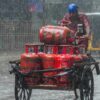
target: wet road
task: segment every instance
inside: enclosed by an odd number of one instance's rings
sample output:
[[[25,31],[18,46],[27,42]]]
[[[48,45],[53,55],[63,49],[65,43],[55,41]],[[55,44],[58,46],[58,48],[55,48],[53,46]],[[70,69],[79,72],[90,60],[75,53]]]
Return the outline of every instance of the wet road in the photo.
[[[10,75],[9,72],[10,66],[8,62],[11,60],[13,60],[19,58],[20,53],[0,53],[1,57],[0,55],[0,100],[15,100],[14,95],[14,75]],[[37,90],[33,90],[32,93],[31,100],[73,100],[74,96],[73,92],[71,91],[64,91],[48,90],[43,90],[35,89]],[[100,75],[96,75],[95,70],[94,73],[94,81],[95,85],[94,89],[95,87],[94,96],[94,100],[100,100]]]

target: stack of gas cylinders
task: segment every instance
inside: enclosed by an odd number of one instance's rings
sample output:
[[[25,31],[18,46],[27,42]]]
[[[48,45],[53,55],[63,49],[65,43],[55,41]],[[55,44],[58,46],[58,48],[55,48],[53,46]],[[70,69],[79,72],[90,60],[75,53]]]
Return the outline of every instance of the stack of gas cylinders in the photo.
[[[66,27],[60,26],[56,26],[48,25],[46,26],[45,26],[40,29],[39,36],[40,42],[44,44],[40,45],[42,44],[26,44],[25,47],[25,53],[21,54],[20,63],[20,68],[22,72],[26,72],[26,73],[32,70],[42,70],[55,69],[68,68],[68,69],[72,67],[75,61],[81,61],[84,57],[84,60],[87,56],[86,55],[76,54],[74,53],[79,51],[77,48],[75,52],[75,47],[70,45],[68,45],[68,40],[70,37],[71,36],[70,29]],[[70,83],[70,80],[68,75],[61,76],[52,78],[47,78],[49,77],[56,76],[58,74],[63,74],[63,72],[58,72],[54,71],[52,72],[38,73],[34,73],[30,76],[32,77],[26,77],[25,80],[26,81],[25,83],[31,86],[39,84],[45,84],[61,86],[65,86],[69,87]]]

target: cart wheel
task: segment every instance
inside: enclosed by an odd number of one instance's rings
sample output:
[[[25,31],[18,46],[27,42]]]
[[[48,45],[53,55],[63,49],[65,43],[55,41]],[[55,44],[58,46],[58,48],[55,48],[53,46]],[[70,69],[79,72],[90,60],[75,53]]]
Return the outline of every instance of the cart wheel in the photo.
[[[31,95],[32,93],[32,89],[29,88],[24,86],[23,83],[23,78],[19,78],[16,74],[15,79],[15,100],[30,100]]]
[[[94,90],[94,83],[93,74],[91,68],[85,68],[83,71],[81,79],[80,88],[80,96],[81,100],[93,100]]]

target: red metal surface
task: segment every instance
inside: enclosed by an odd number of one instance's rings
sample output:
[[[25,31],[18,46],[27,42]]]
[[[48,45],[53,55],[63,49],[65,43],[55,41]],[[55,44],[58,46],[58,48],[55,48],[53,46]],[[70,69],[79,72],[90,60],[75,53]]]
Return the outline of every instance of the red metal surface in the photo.
[[[40,57],[35,53],[24,53],[21,55],[20,64],[20,68],[22,72],[22,73],[26,73],[31,71],[32,70],[38,70],[42,69]],[[30,77],[25,78],[25,84],[30,85],[39,84],[39,83],[41,79],[40,74],[36,74],[34,73],[33,72],[32,77],[37,77],[35,79]]]
[[[36,66],[36,68],[40,67],[40,62],[39,64],[40,59],[38,55],[34,53],[25,53],[21,55],[21,63],[20,64],[21,68],[27,68],[31,70],[35,68]]]
[[[74,59],[72,55],[68,54],[60,54],[62,55],[57,55],[55,59],[55,67],[58,68],[69,68],[67,69],[71,68],[74,62]],[[63,76],[58,78],[57,80],[57,84],[58,86],[62,86],[63,87],[64,86],[69,87],[70,83],[71,84],[69,79],[68,76],[69,75],[65,75]],[[64,72],[59,72],[62,73]]]
[[[52,26],[48,25],[48,26],[43,27],[40,29],[39,38],[40,38],[40,42],[43,42],[49,44],[59,44],[64,43],[65,44],[67,40],[66,40],[70,33],[70,30],[68,28],[60,26]]]
[[[46,54],[42,56],[43,69],[52,69],[55,68],[53,69],[66,68],[71,68],[74,62],[74,57],[72,55],[68,54]],[[62,77],[55,78],[56,81],[56,85],[63,86],[64,85],[68,86],[67,85],[69,86],[70,80],[69,81],[67,74],[66,76],[62,76]],[[42,75],[47,76],[51,76],[56,75],[61,73],[58,72],[47,72]],[[52,84],[50,85],[55,84],[55,82],[52,80],[45,79],[44,81],[46,81],[46,84]]]
[[[49,69],[53,69],[68,68],[68,69],[72,67],[75,61],[82,61],[83,59],[87,59],[87,56],[82,54],[79,53],[81,53],[80,51],[80,46],[70,45],[62,44],[64,45],[48,44],[50,45],[46,44],[44,45],[43,46],[43,52],[41,52],[39,51],[40,45],[36,44],[29,44],[25,45],[25,54],[24,52],[21,56],[21,60],[20,67],[24,73],[29,71],[32,70]],[[41,80],[44,85],[56,85],[62,87],[67,86],[65,87],[70,87],[72,83],[71,82],[68,75],[61,76],[53,79],[43,78],[43,76],[48,77],[50,77],[58,74],[62,74],[64,72],[46,72],[42,74],[38,74],[34,73],[32,75],[33,77],[35,76],[36,78],[28,77],[25,78],[25,82],[28,86],[32,86],[36,85],[41,84]],[[46,40],[43,40],[43,43],[45,41],[47,42],[48,41],[48,43],[50,42],[55,38],[51,36],[53,36],[52,33],[49,33],[52,35],[48,35],[46,39],[48,39]],[[59,33],[55,33],[56,43],[57,43],[58,39],[60,42],[59,37]],[[55,29],[59,30],[59,27],[49,26],[46,28],[52,29],[57,28]],[[43,31],[44,31],[42,28],[42,35],[40,31],[40,37],[42,36],[42,39],[43,39]],[[65,33],[62,33],[62,37],[64,40],[64,37]],[[62,30],[64,31],[63,27]],[[83,47],[81,47],[81,48],[85,48]],[[51,32],[53,31],[49,31]],[[60,29],[61,31],[61,28]]]
[[[44,70],[45,69],[50,69],[55,68],[55,54],[44,54],[46,55],[42,56],[42,61]],[[58,74],[55,72],[48,72],[43,74],[45,75],[43,76],[50,76]]]
[[[28,44],[29,43],[25,44],[25,52],[27,53],[31,53],[29,52],[33,53],[31,52],[36,53],[41,52],[41,46],[43,50],[44,48],[44,44],[40,43]],[[42,52],[43,52],[43,51],[42,50]]]

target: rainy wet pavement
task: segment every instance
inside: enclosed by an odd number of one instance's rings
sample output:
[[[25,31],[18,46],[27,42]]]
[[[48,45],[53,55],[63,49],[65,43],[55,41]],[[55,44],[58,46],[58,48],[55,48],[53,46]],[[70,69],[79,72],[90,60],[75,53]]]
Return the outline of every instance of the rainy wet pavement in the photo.
[[[10,66],[8,62],[11,60],[15,60],[19,58],[20,53],[19,52],[17,53],[0,53],[1,57],[0,55],[0,100],[15,100],[14,95],[14,75],[10,75],[9,72]],[[74,96],[73,91],[63,91],[49,90],[45,90],[33,89],[32,93],[31,100],[73,100]],[[100,75],[96,75],[96,74],[94,70],[94,81],[95,85],[94,90],[95,88],[94,93],[94,100],[100,100]]]

